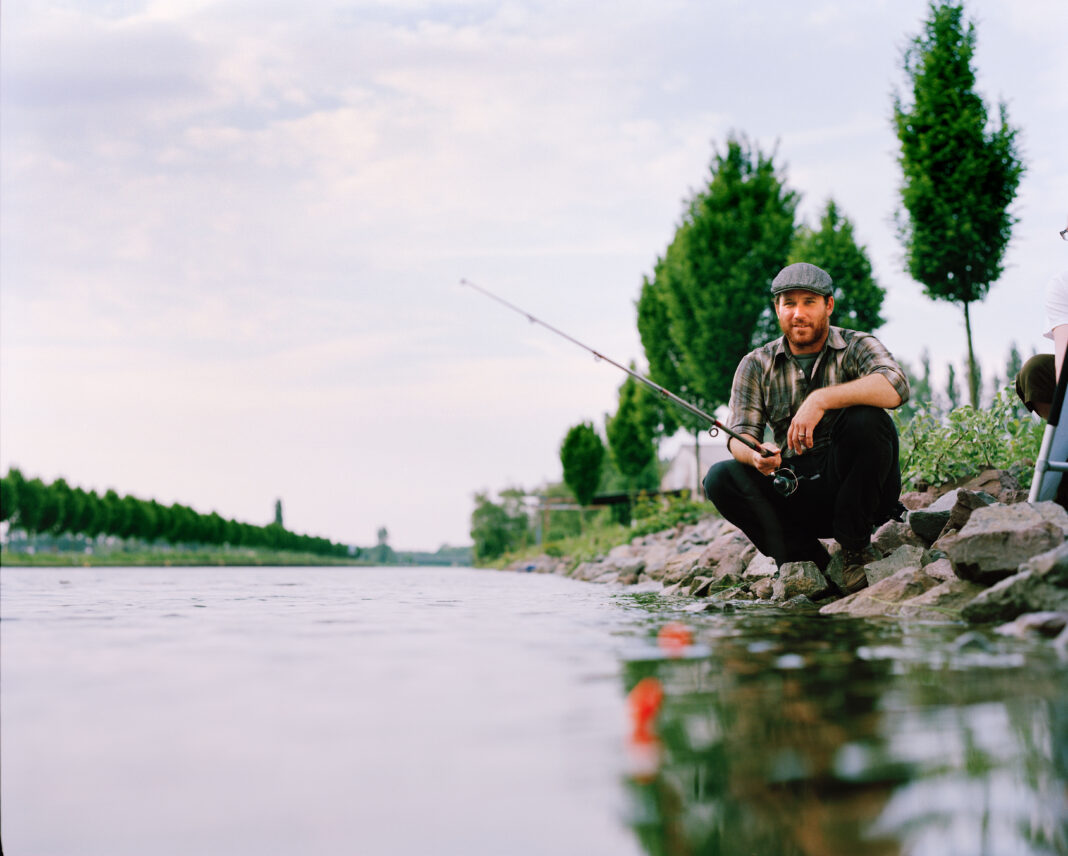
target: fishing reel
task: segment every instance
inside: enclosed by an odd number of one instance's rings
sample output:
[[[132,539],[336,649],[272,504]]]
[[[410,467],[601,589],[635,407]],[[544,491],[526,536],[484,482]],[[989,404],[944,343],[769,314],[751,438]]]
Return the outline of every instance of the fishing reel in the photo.
[[[819,473],[807,476],[799,475],[789,466],[784,466],[774,471],[772,475],[772,484],[775,491],[785,498],[795,493],[802,481],[813,481],[821,477]]]

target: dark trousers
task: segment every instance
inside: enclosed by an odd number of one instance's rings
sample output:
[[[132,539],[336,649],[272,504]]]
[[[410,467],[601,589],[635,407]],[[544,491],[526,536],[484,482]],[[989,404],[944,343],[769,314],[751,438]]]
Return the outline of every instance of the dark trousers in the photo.
[[[759,473],[756,469],[732,459],[714,465],[705,476],[704,491],[723,517],[740,528],[761,552],[780,563],[809,560],[824,568],[829,555],[818,539],[834,537],[845,548],[858,550],[868,546],[874,528],[897,514],[901,486],[898,439],[892,420],[884,409],[868,406],[854,406],[841,411],[833,427],[829,446],[789,460],[801,479],[795,493],[785,498],[772,487],[772,479]]]

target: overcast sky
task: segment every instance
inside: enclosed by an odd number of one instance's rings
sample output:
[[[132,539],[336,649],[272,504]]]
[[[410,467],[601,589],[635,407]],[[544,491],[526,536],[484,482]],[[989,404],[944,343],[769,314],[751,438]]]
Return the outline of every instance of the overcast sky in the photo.
[[[622,374],[458,284],[466,276],[623,362],[642,357],[633,308],[642,280],[672,238],[685,198],[706,181],[713,151],[735,130],[777,157],[810,222],[831,196],[853,221],[887,296],[880,336],[897,356],[916,365],[925,347],[939,373],[966,353],[960,308],[931,302],[903,272],[892,225],[898,177],[890,98],[904,86],[899,55],[928,8],[918,0],[851,2],[655,2],[291,2],[7,0],[0,11],[0,180],[0,468],[194,507],[257,523],[270,522],[277,497],[293,530],[367,546],[383,524],[398,549],[468,543],[474,491],[560,480],[559,445],[569,426],[611,412]],[[1006,274],[972,315],[977,350],[988,370],[1002,373],[1011,341],[1026,353],[1050,348],[1041,335],[1044,282],[1068,264],[1068,247],[1056,235],[1067,219],[1068,5],[1061,0],[971,0],[966,7],[977,20],[979,87],[989,105],[1004,99],[1027,161]]]

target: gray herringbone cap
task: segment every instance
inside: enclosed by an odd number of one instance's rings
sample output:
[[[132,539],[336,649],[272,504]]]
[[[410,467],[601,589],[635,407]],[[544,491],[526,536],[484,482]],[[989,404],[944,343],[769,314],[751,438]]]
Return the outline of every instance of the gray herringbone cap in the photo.
[[[832,292],[832,279],[827,272],[815,265],[801,262],[789,265],[780,271],[773,280],[771,290],[773,296],[789,290],[800,289],[810,291],[823,296],[830,296]]]

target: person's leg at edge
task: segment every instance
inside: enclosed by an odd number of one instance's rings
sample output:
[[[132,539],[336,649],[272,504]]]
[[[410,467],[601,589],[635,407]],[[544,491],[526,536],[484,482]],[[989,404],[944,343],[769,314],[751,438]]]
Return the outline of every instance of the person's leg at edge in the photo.
[[[845,409],[838,418],[832,433],[831,474],[838,487],[834,502],[833,537],[847,550],[858,552],[868,548],[875,525],[886,520],[899,501],[901,485],[898,436],[892,421],[885,409],[869,406],[856,406]]]
[[[710,468],[704,480],[705,495],[716,507],[722,516],[741,530],[761,553],[772,557],[780,567],[784,562],[813,561],[823,570],[830,558],[819,540],[792,521],[788,501],[775,492],[770,478],[735,460],[726,460]]]
[[[1056,385],[1055,363],[1053,354],[1039,354],[1033,356],[1026,361],[1015,379],[1015,388],[1018,396],[1029,410],[1048,420],[1051,404],[1054,396]]]

